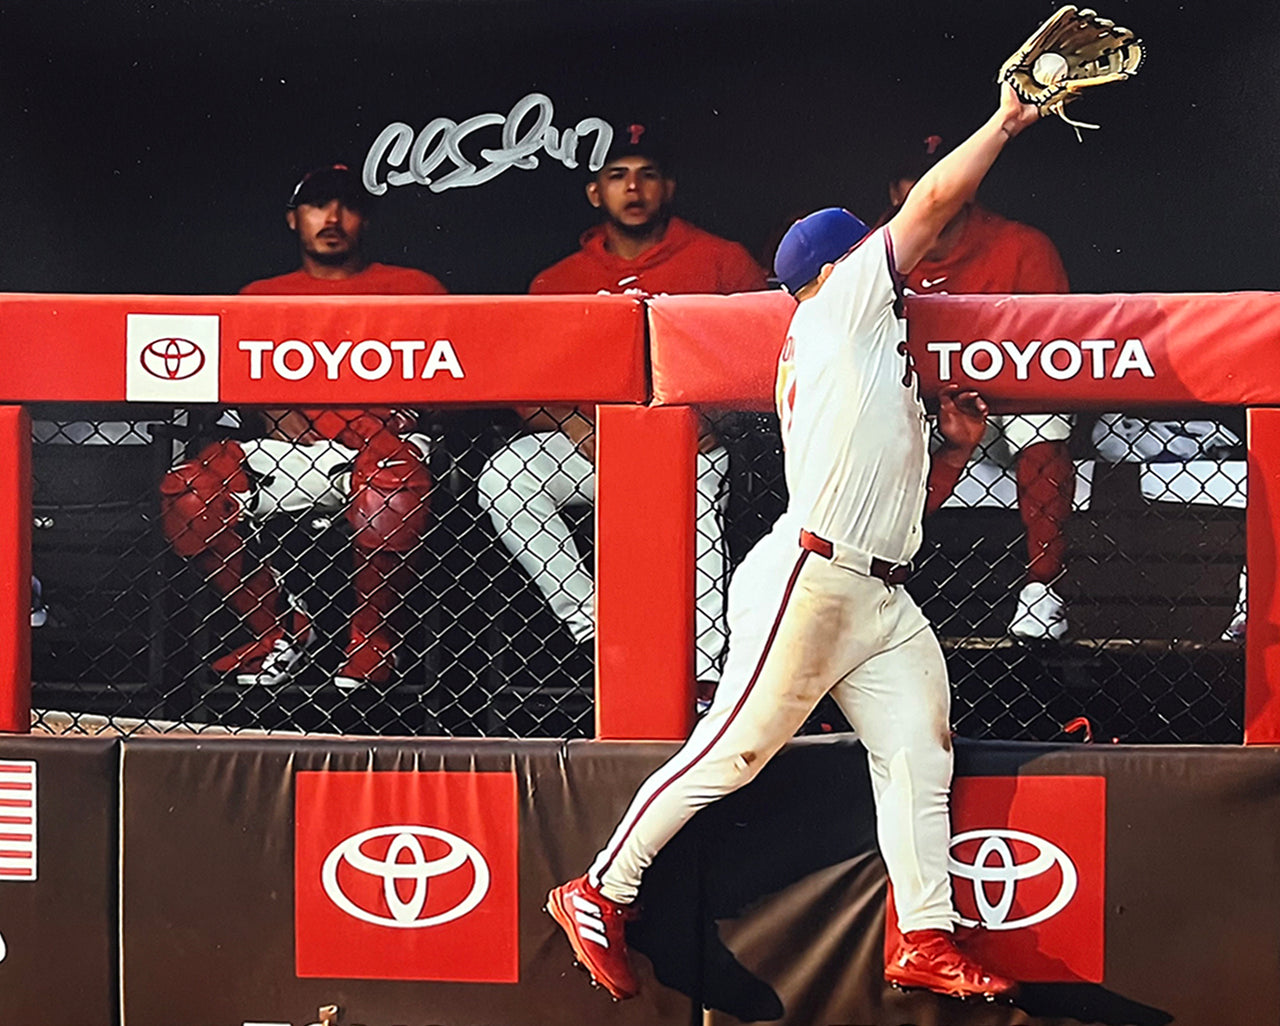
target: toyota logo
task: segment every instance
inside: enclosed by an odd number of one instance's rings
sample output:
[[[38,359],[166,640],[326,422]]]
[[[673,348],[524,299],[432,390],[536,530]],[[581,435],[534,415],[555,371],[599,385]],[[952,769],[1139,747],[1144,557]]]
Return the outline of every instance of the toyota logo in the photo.
[[[155,377],[167,380],[184,380],[195,376],[205,366],[206,358],[200,346],[188,339],[173,337],[153,339],[140,350],[140,362],[145,371]]]
[[[975,904],[983,926],[990,930],[1014,930],[1044,922],[1060,912],[1072,899],[1078,887],[1078,873],[1067,853],[1051,842],[1030,833],[1008,829],[978,829],[953,836],[950,846],[952,850],[968,841],[979,841],[971,863],[961,862],[949,854],[949,869],[953,876],[972,881]],[[1014,919],[1009,919],[1018,883],[1031,880],[1051,871],[1055,866],[1060,870],[1061,881],[1057,894],[1039,911]],[[1012,841],[1033,848],[1036,854],[1029,861],[1017,862]],[[960,924],[970,927],[977,926],[980,922],[961,917]],[[998,898],[994,902],[989,899],[988,885],[998,890]]]
[[[491,876],[488,865],[479,850],[469,842],[444,830],[416,825],[392,825],[365,830],[343,840],[330,851],[322,865],[321,880],[325,892],[337,907],[358,920],[381,926],[410,929],[439,925],[461,918],[476,908],[488,892]],[[475,881],[460,902],[438,914],[423,916],[431,879],[447,876],[470,863]],[[357,904],[345,892],[338,878],[340,867],[345,864],[356,872],[382,881],[381,890],[389,915],[383,915]],[[423,837],[444,844],[448,851],[440,857],[428,858],[422,842]],[[381,858],[365,852],[366,843],[378,838],[391,838]],[[412,884],[412,892],[406,901],[397,886],[402,880]]]

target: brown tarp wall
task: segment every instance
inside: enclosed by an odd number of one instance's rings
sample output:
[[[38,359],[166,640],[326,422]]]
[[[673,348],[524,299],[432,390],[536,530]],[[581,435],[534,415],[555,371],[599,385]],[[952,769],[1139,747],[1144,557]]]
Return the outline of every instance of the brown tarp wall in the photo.
[[[0,841],[0,851],[22,851],[32,856],[35,877],[0,876],[0,1024],[8,1026],[108,1026],[119,1022],[117,921],[118,861],[117,831],[119,742],[113,738],[0,737],[0,767],[31,764],[36,814],[22,804],[30,789],[0,789],[0,837],[28,837],[27,827],[35,826],[35,844],[26,840]]]
[[[956,831],[994,824],[1006,839],[980,856],[958,841],[952,855],[969,866],[955,882],[961,912],[974,909],[972,875],[986,875],[985,902],[999,910],[1011,878],[1040,851],[1065,851],[1078,878],[1063,910],[1036,925],[973,934],[994,959],[1013,959],[1037,977],[1014,1006],[960,1003],[921,993],[902,995],[881,984],[887,885],[876,849],[867,770],[862,746],[844,736],[796,740],[750,787],[700,814],[657,859],[645,880],[643,918],[631,928],[644,986],[639,999],[616,1005],[572,968],[568,946],[540,907],[550,885],[582,870],[642,778],[673,749],[658,743],[141,738],[124,743],[4,739],[0,760],[35,760],[39,774],[38,882],[0,882],[0,929],[9,950],[0,965],[0,1023],[115,1023],[116,765],[122,759],[120,943],[126,1026],[241,1026],[246,1023],[310,1024],[324,1005],[338,1005],[343,1026],[489,1026],[773,1022],[821,1026],[1038,1023],[1255,1024],[1280,1021],[1280,754],[1272,749],[957,743]],[[1006,927],[1064,893],[1061,865],[1017,880],[1012,906],[991,914]],[[1017,830],[1041,838],[1029,847],[1013,839]]]

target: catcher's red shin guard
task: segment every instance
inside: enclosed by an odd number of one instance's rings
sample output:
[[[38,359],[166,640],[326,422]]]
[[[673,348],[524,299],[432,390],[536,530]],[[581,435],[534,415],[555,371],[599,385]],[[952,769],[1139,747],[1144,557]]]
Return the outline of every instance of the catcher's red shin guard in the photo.
[[[546,909],[565,933],[579,962],[589,973],[595,983],[605,988],[617,1001],[632,997],[638,992],[638,985],[631,967],[625,934],[626,923],[636,917],[633,906],[615,903],[602,895],[584,876],[552,889],[548,894]]]
[[[356,608],[352,617],[350,638],[343,666],[335,677],[335,682],[340,688],[351,689],[366,683],[381,684],[389,682],[397,665],[396,647],[409,628],[409,612],[405,602],[418,577],[411,563],[411,555],[397,552],[371,552],[354,545]]]
[[[952,997],[963,998],[980,996],[990,1000],[1011,997],[1017,992],[1017,982],[989,972],[955,946],[950,934],[941,930],[918,930],[904,933],[887,961],[884,975],[887,982],[900,988],[921,988]]]
[[[393,452],[380,452],[368,448],[357,457],[351,481],[352,496],[348,509],[348,518],[355,531],[354,544],[370,550],[380,549],[406,553],[417,547],[426,532],[428,520],[428,504],[431,481],[424,454],[411,442],[398,442]]]
[[[190,557],[204,551],[225,531],[232,530],[240,518],[242,506],[237,493],[248,494],[249,484],[244,468],[244,451],[237,442],[227,441],[209,445],[194,459],[181,464],[169,471],[160,482],[162,527],[168,540],[179,555]]]
[[[244,572],[245,559],[240,538],[225,533],[206,551],[196,556],[195,563],[232,609],[238,613],[256,635],[263,637],[278,627],[280,614],[283,604],[280,588],[269,567],[261,564],[246,576]]]

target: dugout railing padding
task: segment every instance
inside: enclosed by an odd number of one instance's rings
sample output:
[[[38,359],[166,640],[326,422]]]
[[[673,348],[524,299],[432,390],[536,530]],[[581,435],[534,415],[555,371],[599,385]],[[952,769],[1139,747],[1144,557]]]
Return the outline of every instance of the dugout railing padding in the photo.
[[[30,721],[30,425],[22,404],[40,402],[169,402],[174,404],[501,406],[554,402],[598,405],[596,533],[596,736],[602,738],[682,738],[691,716],[694,552],[693,513],[697,410],[770,408],[774,367],[793,301],[778,292],[738,296],[588,297],[197,297],[6,295],[0,299],[0,495],[0,730],[26,731]],[[989,296],[915,298],[908,302],[910,360],[927,396],[945,379],[973,384],[1001,411],[1096,410],[1167,404],[1249,406],[1248,579],[1250,618],[1246,649],[1245,742],[1280,742],[1280,612],[1275,609],[1277,511],[1272,496],[1280,469],[1280,410],[1280,360],[1270,326],[1280,309],[1277,293],[1211,295]]]

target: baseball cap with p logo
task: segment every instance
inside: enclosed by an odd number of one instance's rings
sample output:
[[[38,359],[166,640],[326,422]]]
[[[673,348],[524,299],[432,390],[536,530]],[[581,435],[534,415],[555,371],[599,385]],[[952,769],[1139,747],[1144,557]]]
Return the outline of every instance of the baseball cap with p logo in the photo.
[[[640,157],[647,158],[657,164],[665,176],[671,177],[673,156],[662,123],[632,119],[611,124],[613,135],[605,160],[605,165],[626,157]]]

